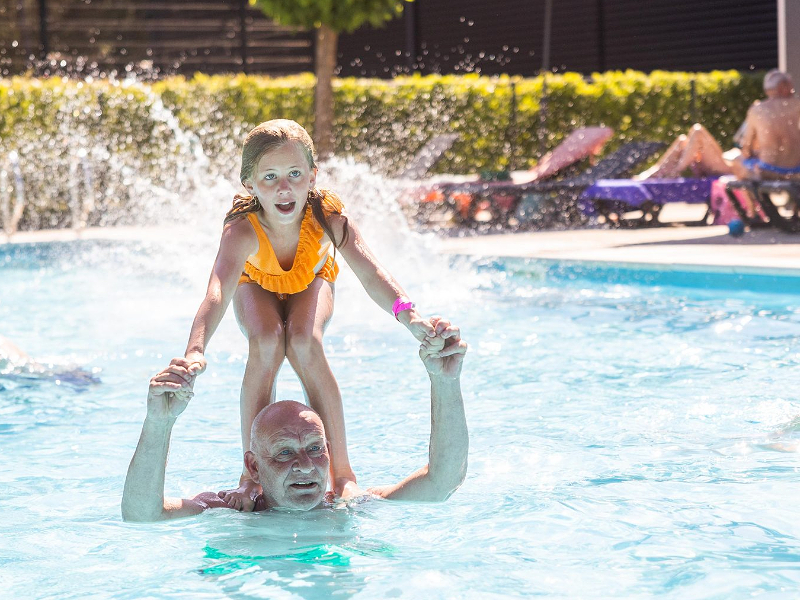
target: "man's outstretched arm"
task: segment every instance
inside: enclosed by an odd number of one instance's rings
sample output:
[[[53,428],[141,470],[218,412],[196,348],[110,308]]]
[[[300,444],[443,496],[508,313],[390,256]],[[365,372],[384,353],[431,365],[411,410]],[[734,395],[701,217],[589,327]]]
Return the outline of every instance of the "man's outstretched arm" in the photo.
[[[138,444],[128,470],[121,505],[123,519],[127,521],[154,521],[197,514],[221,501],[215,494],[202,494],[193,499],[164,499],[165,470],[172,428],[178,416],[183,412],[192,396],[194,377],[188,370],[189,364],[185,359],[174,359],[168,367],[151,379],[147,399],[147,413]]]
[[[431,382],[431,431],[428,464],[397,484],[373,488],[368,491],[387,499],[415,501],[444,501],[462,484],[466,475],[468,454],[468,434],[460,385],[460,373],[467,345],[460,337],[460,330],[445,319],[432,319],[437,335],[424,341],[420,349],[420,356],[427,369]]]

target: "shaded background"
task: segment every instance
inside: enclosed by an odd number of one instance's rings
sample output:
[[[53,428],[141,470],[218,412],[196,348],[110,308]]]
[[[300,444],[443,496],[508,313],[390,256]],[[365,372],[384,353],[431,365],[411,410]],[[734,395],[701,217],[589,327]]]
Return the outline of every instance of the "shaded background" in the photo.
[[[313,71],[313,34],[277,26],[243,0],[0,0],[0,68],[5,76],[30,70],[43,74],[64,69],[120,69],[130,65],[152,68],[163,73],[230,72],[285,74]],[[554,2],[550,62],[554,70],[585,73],[617,69],[706,71],[714,69],[766,70],[778,65],[776,0],[560,0]],[[418,0],[406,4],[404,14],[380,29],[366,27],[340,37],[339,49],[340,76],[390,77],[402,72],[534,75],[540,70],[545,0],[507,0],[490,3],[479,0]]]

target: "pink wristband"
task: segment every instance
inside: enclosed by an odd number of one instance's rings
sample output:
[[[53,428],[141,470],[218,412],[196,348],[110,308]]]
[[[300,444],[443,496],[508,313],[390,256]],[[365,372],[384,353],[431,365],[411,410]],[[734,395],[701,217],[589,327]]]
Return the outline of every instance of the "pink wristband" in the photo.
[[[396,320],[400,321],[399,320],[398,316],[400,312],[411,309],[415,307],[415,303],[414,303],[403,297],[401,297],[396,299],[392,306],[392,310]]]

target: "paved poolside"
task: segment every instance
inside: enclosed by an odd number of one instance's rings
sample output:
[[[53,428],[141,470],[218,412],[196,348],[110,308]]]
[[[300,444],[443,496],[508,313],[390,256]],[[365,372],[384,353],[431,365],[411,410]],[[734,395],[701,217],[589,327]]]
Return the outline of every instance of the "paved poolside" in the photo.
[[[631,229],[592,229],[499,234],[442,238],[441,247],[445,253],[494,257],[527,257],[540,259],[658,265],[668,268],[690,267],[694,269],[707,268],[726,271],[795,270],[800,277],[800,236],[769,229],[749,231],[739,238],[730,237],[726,226],[672,226],[666,227]],[[106,228],[88,228],[80,233],[69,230],[49,230],[33,232],[20,232],[11,237],[10,244],[85,239],[147,240],[176,235],[175,228]],[[0,245],[8,240],[0,232]]]
[[[445,253],[499,257],[526,257],[542,259],[660,265],[666,268],[690,267],[694,268],[707,267],[713,270],[740,271],[768,270],[772,271],[795,270],[800,276],[800,236],[764,229],[751,231],[738,238],[730,237],[727,226],[708,226],[700,227],[675,226],[655,228],[614,230],[595,229],[522,233],[448,238],[442,242]]]

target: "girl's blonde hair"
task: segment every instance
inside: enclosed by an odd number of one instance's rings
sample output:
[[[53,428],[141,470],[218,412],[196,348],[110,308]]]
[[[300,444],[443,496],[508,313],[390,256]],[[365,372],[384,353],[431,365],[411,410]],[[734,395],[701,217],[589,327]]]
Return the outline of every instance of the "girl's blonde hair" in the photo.
[[[317,168],[313,142],[307,131],[295,121],[284,119],[275,119],[259,124],[248,133],[243,143],[240,173],[240,180],[243,184],[251,178],[259,161],[263,155],[289,142],[299,142],[311,169]],[[329,202],[327,208],[323,211],[323,200],[327,197],[335,197],[332,191],[315,188],[309,192],[308,203],[315,218],[336,247],[340,247],[346,243],[348,238],[347,217],[344,218],[344,227],[342,239],[337,242],[328,219],[328,213],[342,215],[340,211],[333,209]],[[226,215],[224,223],[237,219],[250,212],[258,212],[262,207],[256,196],[237,194],[234,198],[233,206]]]

